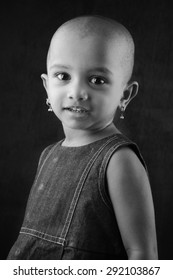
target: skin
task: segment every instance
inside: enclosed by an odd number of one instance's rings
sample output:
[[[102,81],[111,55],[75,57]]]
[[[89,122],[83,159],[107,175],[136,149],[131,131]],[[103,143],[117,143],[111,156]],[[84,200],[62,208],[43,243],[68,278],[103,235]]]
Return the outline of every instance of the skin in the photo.
[[[88,22],[85,17],[73,20],[60,27],[54,35],[51,42],[48,54],[47,65],[47,74],[42,74],[43,83],[54,112],[61,121],[63,126],[66,138],[63,145],[70,146],[79,146],[84,145],[111,134],[118,131],[113,123],[114,116],[118,106],[123,106],[125,108],[132,98],[136,95],[138,88],[137,82],[128,83],[133,67],[133,62],[134,44],[129,34],[126,29],[117,23],[116,24],[99,18],[94,18],[94,23],[92,17]],[[71,106],[73,105],[82,106],[90,110],[88,115],[71,114],[61,108],[65,106]],[[104,70],[95,70],[99,68],[109,69],[106,74]],[[82,33],[87,29],[86,35]],[[94,31],[91,27],[95,26]],[[65,76],[61,77],[65,72]]]
[[[136,96],[139,84],[135,81],[129,82],[132,73],[134,56],[134,44],[130,34],[122,25],[104,18],[96,17],[80,17],[64,24],[57,30],[52,38],[47,58],[47,74],[42,74],[41,77],[54,113],[59,118],[62,123],[65,135],[65,139],[62,145],[67,146],[82,146],[115,133],[119,133],[113,122],[114,116],[117,108],[123,105],[125,109],[130,101]],[[129,259],[157,259],[157,249],[153,205],[149,181],[145,171],[141,163],[134,153],[129,148],[122,148],[112,156],[108,165],[107,174],[108,188],[123,241]],[[76,111],[76,106],[80,111]],[[75,108],[73,112],[71,108]]]
[[[110,195],[121,234],[124,245],[127,252],[128,258],[133,260],[138,259],[158,259],[154,211],[151,190],[148,177],[144,168],[135,154],[129,148],[124,148],[116,152],[117,153],[111,159],[107,171],[107,177]]]

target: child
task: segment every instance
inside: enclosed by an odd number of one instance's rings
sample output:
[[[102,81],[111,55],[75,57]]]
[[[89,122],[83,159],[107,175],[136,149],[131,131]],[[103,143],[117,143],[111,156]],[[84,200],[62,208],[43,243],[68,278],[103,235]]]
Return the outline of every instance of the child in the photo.
[[[35,180],[29,198],[23,224],[18,238],[8,255],[8,259],[157,259],[157,250],[154,213],[152,197],[145,164],[136,145],[119,132],[113,123],[114,116],[119,106],[121,113],[121,119],[128,104],[137,93],[139,83],[131,81],[134,59],[134,42],[126,28],[113,20],[98,16],[83,16],[71,20],[62,25],[55,33],[51,41],[47,59],[47,74],[41,75],[48,97],[47,103],[50,111],[52,110],[62,123],[65,135],[65,139],[46,148],[41,155]]]

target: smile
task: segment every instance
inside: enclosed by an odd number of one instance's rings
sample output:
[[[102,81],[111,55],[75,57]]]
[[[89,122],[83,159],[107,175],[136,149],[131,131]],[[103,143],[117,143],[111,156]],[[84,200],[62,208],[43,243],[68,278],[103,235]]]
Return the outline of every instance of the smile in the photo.
[[[88,109],[84,108],[85,107],[75,106],[69,106],[71,107],[66,107],[62,109],[67,110],[71,112],[78,113],[88,113],[89,112]]]

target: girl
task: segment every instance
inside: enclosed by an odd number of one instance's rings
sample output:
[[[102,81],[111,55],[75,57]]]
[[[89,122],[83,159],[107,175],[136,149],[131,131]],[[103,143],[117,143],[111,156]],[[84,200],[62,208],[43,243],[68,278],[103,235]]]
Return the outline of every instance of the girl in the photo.
[[[61,121],[64,130],[65,138],[59,142],[46,148],[41,155],[35,180],[30,194],[23,224],[18,238],[9,254],[8,259],[157,259],[157,250],[154,211],[151,191],[145,164],[137,146],[118,131],[113,122],[114,116],[119,106],[121,113],[121,119],[128,103],[137,95],[138,83],[131,80],[134,60],[134,43],[130,34],[124,26],[112,20],[96,16],[85,16],[70,20],[64,24],[57,30],[52,38],[47,58],[47,74],[42,74],[43,83],[48,96],[47,103],[49,107]]]

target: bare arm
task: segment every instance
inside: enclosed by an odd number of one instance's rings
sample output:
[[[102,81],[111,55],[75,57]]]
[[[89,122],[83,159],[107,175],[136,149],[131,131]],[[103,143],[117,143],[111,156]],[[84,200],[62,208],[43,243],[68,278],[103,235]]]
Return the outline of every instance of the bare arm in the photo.
[[[153,203],[149,181],[145,170],[135,153],[128,148],[122,148],[113,155],[108,165],[107,172],[108,188],[118,224],[124,245],[129,259],[158,259],[155,223],[154,210]]]

